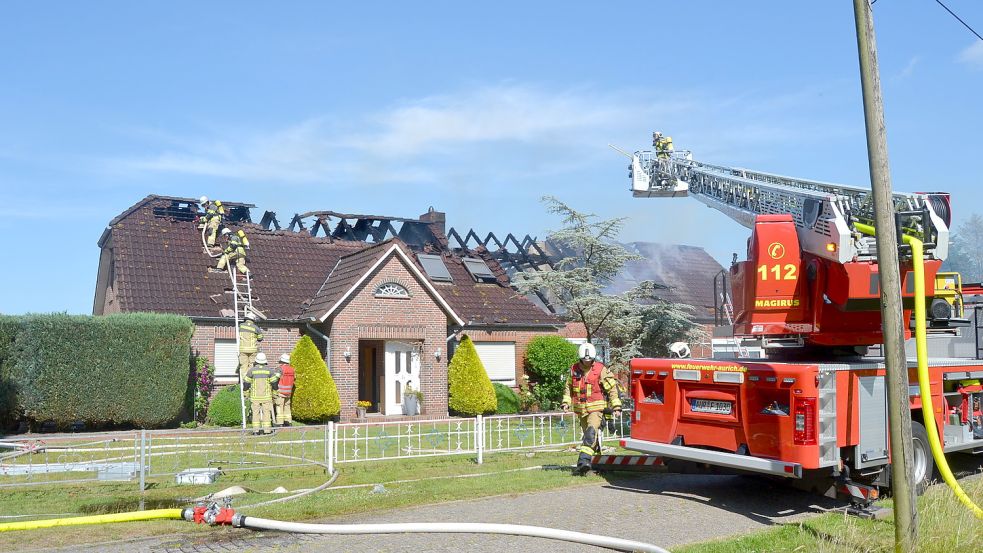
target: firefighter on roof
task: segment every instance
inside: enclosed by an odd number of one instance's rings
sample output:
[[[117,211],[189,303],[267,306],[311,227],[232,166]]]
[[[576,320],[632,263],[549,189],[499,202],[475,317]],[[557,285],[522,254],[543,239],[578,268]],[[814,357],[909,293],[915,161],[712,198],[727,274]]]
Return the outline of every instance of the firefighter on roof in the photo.
[[[260,352],[255,359],[256,364],[247,371],[243,379],[244,385],[244,390],[248,391],[251,404],[252,416],[251,421],[254,435],[264,434],[272,434],[271,420],[273,415],[273,390],[279,374],[277,370],[268,369],[265,353]]]
[[[221,201],[209,202],[207,198],[203,196],[202,199],[204,204],[206,227],[208,235],[207,242],[208,247],[214,247],[218,232],[225,214],[225,209]]]
[[[255,322],[256,318],[256,314],[250,310],[247,310],[244,321],[239,325],[239,371],[248,370],[254,363],[257,356],[259,342],[263,340],[263,335],[261,330]]]
[[[672,138],[668,136],[663,136],[662,132],[653,132],[653,145],[656,149],[657,157],[660,159],[668,159],[673,151],[674,147],[673,146]]]
[[[590,470],[592,457],[601,453],[599,434],[605,410],[609,409],[613,412],[620,412],[621,405],[616,378],[603,364],[595,360],[596,350],[592,343],[583,343],[578,350],[579,361],[572,366],[570,377],[562,402],[562,407],[565,412],[572,406],[575,413],[579,416],[584,438],[578,449],[580,453],[574,474],[584,474]]]
[[[227,237],[227,242],[222,254],[219,259],[216,269],[221,270],[225,270],[226,266],[230,264],[234,261],[239,275],[245,275],[249,270],[246,264],[246,251],[244,246],[238,235],[234,234],[227,228],[222,230],[222,236]]]

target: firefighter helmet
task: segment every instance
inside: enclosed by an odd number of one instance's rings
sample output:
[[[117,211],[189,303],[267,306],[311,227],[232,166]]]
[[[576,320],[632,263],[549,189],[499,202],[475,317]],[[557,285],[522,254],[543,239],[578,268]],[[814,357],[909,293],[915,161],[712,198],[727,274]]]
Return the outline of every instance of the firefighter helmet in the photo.
[[[579,346],[578,351],[578,357],[582,360],[586,360],[593,361],[596,357],[596,349],[594,345],[588,342],[585,342]]]
[[[671,353],[677,357],[682,358],[686,358],[690,357],[691,353],[690,348],[686,342],[680,342],[675,342],[669,345],[668,348]]]
[[[266,353],[260,352],[256,355],[255,362],[260,365],[265,365],[267,364],[267,360],[265,354]]]
[[[288,364],[290,361],[290,355],[286,353],[285,353],[280,356],[279,361],[282,363]]]
[[[245,313],[245,318],[249,320],[255,321],[257,317],[255,313],[251,310],[247,310]]]
[[[224,236],[231,234],[231,230],[230,229],[226,227],[227,228],[223,228],[221,232],[221,235]]]
[[[199,200],[199,203],[202,205],[206,204],[208,201],[208,200],[207,196],[201,196]]]

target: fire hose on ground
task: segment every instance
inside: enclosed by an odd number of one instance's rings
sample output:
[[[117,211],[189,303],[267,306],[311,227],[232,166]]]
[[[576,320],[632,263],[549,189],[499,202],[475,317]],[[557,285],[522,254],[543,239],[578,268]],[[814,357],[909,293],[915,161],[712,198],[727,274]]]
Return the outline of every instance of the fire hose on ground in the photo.
[[[983,510],[972,501],[956,480],[946,460],[935,417],[930,385],[930,378],[928,370],[926,327],[925,284],[923,249],[923,242],[908,235],[902,235],[903,241],[911,247],[914,278],[914,310],[916,327],[915,331],[918,379],[924,424],[933,457],[943,479],[961,503],[971,510],[977,518],[983,519]],[[873,236],[877,232],[873,226],[857,223],[853,223],[860,232]]]

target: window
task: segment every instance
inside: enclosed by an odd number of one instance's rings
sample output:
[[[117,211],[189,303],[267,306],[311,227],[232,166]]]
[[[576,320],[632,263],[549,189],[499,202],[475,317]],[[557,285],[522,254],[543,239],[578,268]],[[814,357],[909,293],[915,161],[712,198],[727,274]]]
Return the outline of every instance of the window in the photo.
[[[436,282],[452,282],[452,278],[445,265],[440,255],[418,254],[418,259],[430,279]]]
[[[214,377],[237,377],[238,353],[235,339],[215,339],[215,358]]]
[[[375,297],[386,298],[409,298],[410,296],[408,290],[402,285],[392,282],[388,282],[377,287],[375,291]]]
[[[496,282],[496,278],[487,265],[484,260],[478,258],[468,257],[463,257],[463,263],[474,279],[478,282]]]
[[[479,342],[475,341],[474,345],[492,383],[497,382],[514,387],[516,381],[516,355],[514,342]]]

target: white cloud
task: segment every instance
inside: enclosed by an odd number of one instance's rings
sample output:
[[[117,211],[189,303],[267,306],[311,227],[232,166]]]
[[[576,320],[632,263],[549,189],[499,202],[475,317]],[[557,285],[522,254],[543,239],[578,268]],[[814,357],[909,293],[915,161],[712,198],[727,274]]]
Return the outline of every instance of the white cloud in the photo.
[[[916,56],[911,58],[907,64],[899,73],[897,78],[904,79],[910,77],[913,73],[916,66],[921,60],[921,56]]]
[[[766,146],[819,140],[844,132],[833,124],[795,124],[810,115],[823,91],[807,90],[767,96],[750,91],[732,96],[693,92],[676,95],[660,90],[655,101],[651,90],[604,92],[585,87],[554,90],[519,84],[502,84],[406,101],[374,113],[342,120],[320,116],[274,130],[211,128],[194,138],[183,138],[164,131],[144,130],[129,133],[158,152],[149,155],[108,160],[106,167],[114,172],[183,174],[267,182],[323,183],[336,186],[388,183],[421,183],[439,186],[452,182],[488,183],[576,174],[585,168],[615,162],[605,144],[612,143],[628,148],[643,147],[655,126],[670,133],[679,128],[699,143],[688,145],[677,140],[677,147],[693,146],[715,156],[723,152],[735,158],[768,150]]]
[[[983,69],[983,41],[976,41],[973,44],[961,51],[957,58],[959,62],[965,63],[977,69]]]

